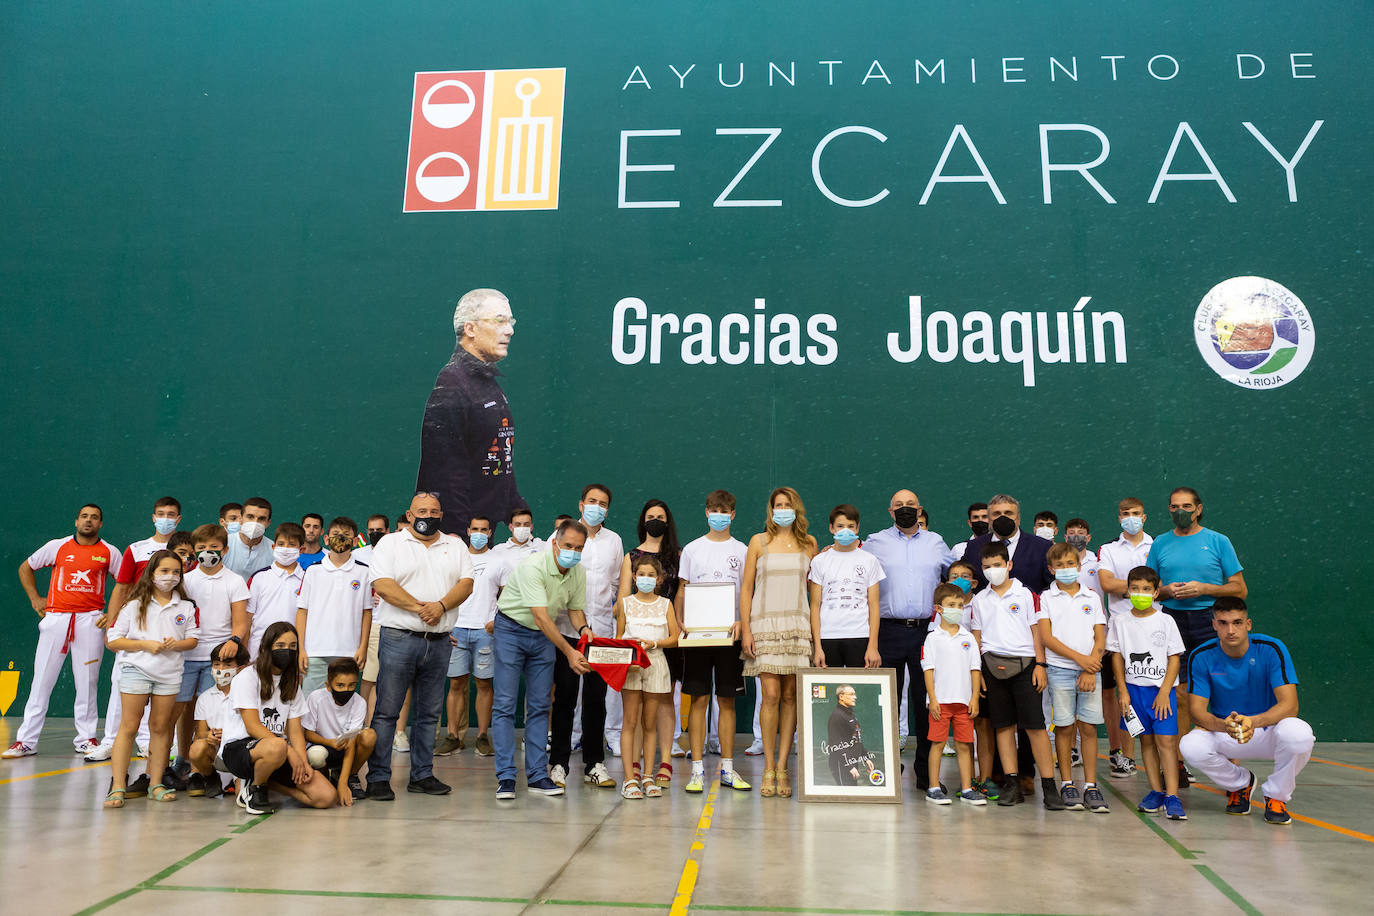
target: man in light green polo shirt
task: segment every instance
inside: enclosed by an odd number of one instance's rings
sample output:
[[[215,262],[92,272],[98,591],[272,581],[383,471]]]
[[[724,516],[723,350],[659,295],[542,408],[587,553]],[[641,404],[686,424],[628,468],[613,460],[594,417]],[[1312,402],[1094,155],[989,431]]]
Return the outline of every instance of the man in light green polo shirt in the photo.
[[[565,611],[580,635],[586,627],[585,610],[586,575],[579,565],[588,532],[581,522],[569,520],[560,525],[548,548],[530,555],[515,568],[499,598],[493,629],[494,697],[491,728],[498,782],[497,799],[506,800],[515,798],[515,739],[514,718],[521,675],[526,681],[525,742],[525,767],[528,789],[540,795],[563,795],[564,789],[548,778],[546,743],[556,652],[563,651],[572,670],[581,675],[591,670],[583,654],[562,637],[554,622]]]

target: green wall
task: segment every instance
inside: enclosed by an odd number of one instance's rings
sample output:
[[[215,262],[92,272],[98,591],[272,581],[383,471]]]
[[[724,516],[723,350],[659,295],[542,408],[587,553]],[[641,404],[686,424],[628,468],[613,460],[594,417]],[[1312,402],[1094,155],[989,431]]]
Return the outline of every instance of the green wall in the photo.
[[[452,347],[451,306],[464,289],[491,285],[508,292],[520,325],[503,370],[517,425],[517,478],[543,529],[595,478],[617,493],[609,525],[625,534],[642,499],[661,496],[676,508],[684,538],[702,531],[701,497],[721,485],[740,495],[742,534],[758,529],[771,486],[797,486],[815,518],[839,501],[855,501],[873,531],[894,488],[913,486],[948,540],[963,536],[962,507],[999,491],[1094,523],[1095,544],[1112,535],[1119,496],[1142,495],[1154,534],[1165,527],[1168,488],[1187,483],[1203,492],[1209,524],[1232,537],[1246,570],[1257,628],[1288,641],[1302,678],[1304,711],[1322,740],[1369,740],[1374,714],[1342,703],[1374,636],[1354,597],[1372,567],[1361,548],[1336,551],[1371,486],[1367,294],[1372,271],[1369,4],[1234,2],[736,4],[309,4],[10,4],[0,39],[0,192],[7,242],[0,247],[8,568],[69,527],[79,502],[104,504],[107,537],[121,546],[148,533],[152,500],[172,492],[187,506],[186,525],[211,519],[221,501],[266,494],[283,521],[307,512],[395,515],[413,487],[422,404]],[[417,70],[567,68],[558,209],[533,212],[402,213],[413,82]],[[1195,309],[1213,285],[1246,274],[1274,279],[1303,300],[1318,336],[1309,367],[1284,387],[1252,391],[1224,381],[1201,359],[1192,330]],[[1019,364],[891,358],[887,334],[906,330],[909,296],[931,312],[1044,313],[1118,313],[1126,346],[1096,345],[1086,318],[1086,362],[1035,365],[1033,387]],[[678,337],[665,338],[659,363],[615,360],[612,312],[631,296],[659,314],[748,315],[834,316],[833,362],[798,365],[684,365]],[[1091,173],[1117,201],[1110,205],[1074,172],[1052,175],[1052,204],[1043,202],[1040,124],[1091,124],[1110,139],[1110,156]],[[35,621],[11,572],[0,584],[0,669],[24,670],[11,717],[23,710]],[[1237,200],[1212,181],[1169,181],[1147,202],[1181,121],[1188,123]],[[985,183],[940,183],[919,203],[955,125],[963,125],[1006,202]],[[628,162],[676,166],[626,177],[629,200],[680,200],[679,208],[619,208],[620,138],[624,130],[681,130],[680,136],[631,139]],[[781,129],[730,197],[783,201],[772,207],[713,207],[764,136],[716,134],[720,128]],[[885,135],[843,134],[824,150],[820,171],[834,194],[856,199],[890,191],[871,207],[838,206],[816,188],[811,157],[823,136],[853,125]],[[1083,131],[1052,134],[1055,161],[1090,162],[1100,142]],[[1287,158],[1322,120],[1297,168],[1292,202],[1283,168],[1242,124],[1249,121]],[[1185,136],[1170,172],[1206,171]],[[943,173],[975,173],[969,148],[956,142]],[[1175,78],[1152,78],[1145,63],[1164,53],[1179,61]],[[1238,79],[1238,53],[1265,60],[1262,78]],[[54,696],[54,714],[70,714],[70,674]],[[946,83],[915,68],[944,58]],[[795,87],[767,75],[796,61]],[[1050,81],[1051,57],[1079,72]]]

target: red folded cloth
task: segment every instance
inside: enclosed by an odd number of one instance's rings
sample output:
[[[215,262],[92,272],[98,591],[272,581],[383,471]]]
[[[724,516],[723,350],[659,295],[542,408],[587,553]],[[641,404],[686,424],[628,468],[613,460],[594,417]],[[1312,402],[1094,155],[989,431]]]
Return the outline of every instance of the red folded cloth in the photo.
[[[587,659],[589,665],[612,688],[618,692],[623,688],[631,664],[646,669],[652,665],[647,652],[638,641],[630,639],[618,639],[593,636],[589,633],[584,633],[577,646]]]

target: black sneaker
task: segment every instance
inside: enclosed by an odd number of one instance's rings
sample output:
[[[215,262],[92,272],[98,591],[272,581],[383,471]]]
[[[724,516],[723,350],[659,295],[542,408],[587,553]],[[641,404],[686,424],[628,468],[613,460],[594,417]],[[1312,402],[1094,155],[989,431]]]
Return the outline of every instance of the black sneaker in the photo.
[[[1015,779],[1007,779],[1000,792],[997,802],[997,806],[1008,807],[1024,803],[1025,799],[1019,780]]]
[[[356,774],[349,778],[347,785],[355,800],[366,797],[367,789]]]
[[[1061,795],[1060,790],[1052,785],[1042,787],[1042,800],[1043,806],[1046,810],[1055,811],[1062,811],[1066,809],[1066,805]],[[1076,788],[1073,792],[1077,793]]]
[[[1293,819],[1284,802],[1273,799],[1265,798],[1265,821],[1270,824],[1277,825],[1289,825]]]
[[[1083,798],[1078,788],[1072,783],[1066,783],[1060,790],[1060,795],[1064,808],[1068,810],[1084,810]]]
[[[420,793],[437,796],[449,794],[452,790],[451,786],[444,783],[431,775],[419,781],[409,781],[407,791],[411,793]]]
[[[262,785],[252,785],[247,788],[244,794],[245,798],[242,806],[251,815],[274,814],[275,808],[269,804],[266,787]]]
[[[150,786],[150,779],[145,772],[128,784],[125,794],[126,798],[130,798],[145,797],[148,793]]]
[[[384,782],[369,782],[367,786],[366,795],[367,799],[378,801],[395,801],[395,796],[394,792],[389,784]]]
[[[202,777],[204,782],[204,797],[209,798],[222,797],[225,793],[225,789],[218,774],[216,773],[206,777]]]
[[[1178,766],[1178,789],[1188,788],[1193,780],[1193,776],[1180,759]]]
[[[187,790],[188,786],[188,781],[178,774],[174,768],[168,767],[164,772],[162,780],[162,784],[167,788],[178,792]]]
[[[191,797],[204,797],[206,793],[206,781],[204,776],[199,773],[193,772],[190,776],[187,782],[187,794]]]
[[[1090,785],[1085,788],[1083,795],[1085,807],[1092,813],[1109,813],[1109,807],[1101,790],[1095,785]]]
[[[1251,810],[1251,796],[1255,783],[1255,777],[1252,771],[1249,775],[1249,781],[1245,788],[1227,793],[1227,813],[1233,815],[1248,815]]]

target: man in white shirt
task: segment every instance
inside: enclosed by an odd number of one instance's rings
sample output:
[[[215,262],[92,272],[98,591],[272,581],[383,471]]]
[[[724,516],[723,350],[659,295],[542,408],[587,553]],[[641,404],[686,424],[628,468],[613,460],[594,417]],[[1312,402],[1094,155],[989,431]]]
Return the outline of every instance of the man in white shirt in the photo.
[[[582,759],[585,770],[584,781],[599,787],[611,787],[615,785],[605,768],[606,683],[595,671],[581,676],[573,671],[563,653],[555,655],[554,689],[549,761],[549,778],[559,785],[565,785],[571,756],[573,721],[579,687],[581,691]],[[586,620],[595,636],[609,637],[615,636],[614,611],[624,550],[620,536],[603,526],[612,498],[609,488],[602,484],[589,484],[583,488],[579,508],[582,523],[589,529],[580,564],[586,575]],[[579,638],[565,613],[556,622],[559,632],[574,646]]]
[[[494,673],[493,638],[486,630],[488,607],[483,604],[481,583],[492,555],[489,545],[493,532],[492,521],[483,515],[473,515],[468,524],[468,552],[474,567],[474,592],[461,606],[450,640],[452,648],[448,667],[449,687],[447,702],[448,725],[446,734],[439,738],[435,750],[436,756],[445,756],[466,747],[465,737],[469,724],[469,682],[476,681],[476,708],[478,719],[477,753],[481,756],[491,756],[493,752],[489,732],[493,699],[492,680]]]
[[[422,492],[415,495],[409,509],[410,525],[381,539],[374,549],[371,571],[378,604],[376,617],[381,630],[375,708],[371,724],[377,736],[368,771],[368,799],[395,800],[390,784],[392,752],[397,720],[407,692],[413,690],[410,745],[411,769],[407,791],[435,795],[447,794],[452,788],[433,776],[433,757],[436,729],[444,697],[450,648],[449,635],[458,616],[459,606],[471,596],[474,578],[473,563],[461,538],[440,533],[442,510],[437,495]]]
[[[254,572],[269,565],[272,561],[273,542],[266,539],[265,534],[271,522],[272,510],[270,502],[263,497],[252,497],[245,501],[239,531],[230,537],[223,561],[225,566],[246,579],[250,578]]]

